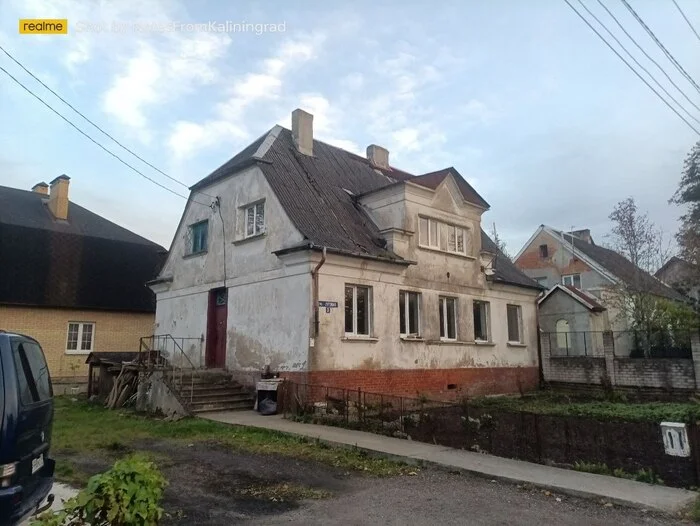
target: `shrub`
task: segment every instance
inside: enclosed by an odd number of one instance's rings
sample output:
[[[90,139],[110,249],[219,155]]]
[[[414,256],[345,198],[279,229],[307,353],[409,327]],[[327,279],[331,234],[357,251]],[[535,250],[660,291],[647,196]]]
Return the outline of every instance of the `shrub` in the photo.
[[[164,489],[167,483],[159,471],[152,463],[141,457],[133,456],[117,461],[110,470],[92,477],[84,490],[64,503],[64,510],[57,512],[47,512],[33,522],[31,526],[155,526],[162,516],[163,510],[159,505]]]

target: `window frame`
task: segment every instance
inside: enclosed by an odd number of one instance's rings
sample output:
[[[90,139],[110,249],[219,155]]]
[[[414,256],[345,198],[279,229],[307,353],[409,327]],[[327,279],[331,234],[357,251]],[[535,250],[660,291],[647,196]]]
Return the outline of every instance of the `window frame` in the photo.
[[[344,289],[346,293],[348,288],[353,288],[352,320],[353,330],[352,332],[348,332],[345,325],[347,312],[344,312],[343,329],[346,338],[363,338],[368,339],[372,338],[373,322],[373,292],[371,286],[354,284],[355,283],[346,283]],[[367,289],[367,333],[357,333],[358,325],[358,313],[357,309],[358,301],[358,289]],[[346,305],[344,305],[344,311],[346,311]]]
[[[244,239],[262,235],[266,233],[266,225],[265,200],[262,200],[243,206],[244,222]],[[250,220],[249,217],[249,210],[253,210],[252,229],[252,233],[249,233]],[[263,218],[262,225],[259,229],[257,219],[260,214]],[[263,212],[259,214],[259,207]]]
[[[458,340],[458,335],[457,331],[458,327],[458,311],[457,298],[452,296],[441,296],[439,298],[439,308],[443,319],[440,325],[440,340],[443,341],[453,342]],[[447,305],[448,301],[453,302],[453,309],[454,315],[453,326],[454,338],[449,337],[449,329],[448,310]]]
[[[66,341],[65,346],[65,353],[68,354],[84,355],[93,352],[95,348],[95,332],[96,322],[74,321],[69,321],[67,325]],[[71,325],[78,325],[78,331],[76,341],[76,349],[71,349],[69,348]],[[85,326],[91,326],[90,341],[90,349],[82,349],[82,345]]]
[[[566,286],[571,286],[576,288],[581,289],[581,274],[579,273],[575,273],[571,274],[561,275],[561,283]],[[567,278],[570,278],[571,283],[569,284],[565,283]],[[575,283],[576,279],[574,278],[578,277],[578,287]]]
[[[539,247],[539,255],[540,259],[547,259],[549,256],[548,250],[548,246],[545,242],[545,244],[540,244]]]
[[[540,286],[547,287],[548,289],[547,285],[548,281],[549,281],[547,276],[539,276],[532,279],[537,282]],[[544,280],[545,282],[546,283],[542,283],[541,280]]]
[[[522,312],[522,306],[517,304],[506,304],[507,338],[508,343],[515,344],[520,344],[524,343],[523,327]],[[511,308],[516,308],[516,318],[518,335],[518,339],[511,339],[509,314]]]
[[[420,292],[405,290],[399,290],[399,333],[401,338],[416,339],[421,338],[421,304],[422,296]],[[416,295],[416,301],[417,310],[416,314],[416,331],[411,331],[410,322],[410,306],[409,295]],[[401,333],[401,296],[404,295],[404,307],[403,311],[405,330]]]
[[[187,256],[205,254],[208,250],[208,240],[209,220],[205,219],[189,225],[188,227],[189,233],[189,241],[187,249]],[[204,246],[195,251],[195,242],[197,238],[195,234],[196,229],[199,229],[200,227],[204,227]]]
[[[490,310],[490,302],[481,300],[472,300],[472,312],[474,317],[478,305],[484,305],[484,314],[485,318],[484,323],[486,334],[486,338],[477,338],[476,329],[476,322],[473,327],[474,333],[474,341],[478,343],[488,343],[492,341],[492,334],[490,322],[491,321]]]
[[[419,215],[418,240],[419,247],[467,257],[473,257],[467,248],[469,244],[471,228],[464,226],[455,224],[425,216]],[[423,235],[421,232],[421,221],[427,221],[427,240],[423,239]],[[440,246],[441,230],[445,227],[446,239],[446,245],[444,248]],[[454,235],[454,250],[449,249],[450,241],[450,230]],[[459,233],[461,233],[463,247],[462,251],[457,250]],[[433,239],[433,224],[435,227],[435,234],[436,239]]]

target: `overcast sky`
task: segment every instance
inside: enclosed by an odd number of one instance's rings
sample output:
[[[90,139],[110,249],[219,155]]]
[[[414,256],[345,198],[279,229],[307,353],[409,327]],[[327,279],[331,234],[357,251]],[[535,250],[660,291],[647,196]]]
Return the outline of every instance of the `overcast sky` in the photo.
[[[150,163],[190,186],[275,124],[289,126],[291,110],[299,106],[314,114],[315,137],[360,153],[372,142],[389,148],[391,164],[417,174],[453,165],[491,205],[482,225],[489,230],[493,221],[514,254],[541,223],[563,229],[588,227],[600,241],[609,228],[607,217],[616,202],[631,195],[668,232],[676,231],[679,209],[667,203],[679,181],[683,158],[698,137],[639,80],[561,0],[442,1],[267,1],[263,2],[0,0],[0,43],[57,92]],[[168,248],[185,201],[146,181],[85,139],[0,72],[0,184],[24,188],[64,173],[71,177],[70,199]],[[700,84],[700,43],[670,0],[628,0],[672,54]],[[130,156],[69,110],[1,53],[0,65],[110,149],[154,179],[182,194],[188,191]],[[137,23],[199,23],[228,21],[280,25],[284,31],[219,33],[195,31],[109,33],[114,22],[130,27]],[[679,75],[619,0],[602,0],[640,44],[661,64],[694,103],[700,107],[700,93]],[[18,35],[18,18],[68,18],[69,35]],[[700,32],[700,0],[677,0],[684,12]],[[626,38],[596,0],[582,1],[622,39]],[[625,42],[670,92],[673,88],[629,41]],[[700,115],[678,92],[672,92],[697,119]]]

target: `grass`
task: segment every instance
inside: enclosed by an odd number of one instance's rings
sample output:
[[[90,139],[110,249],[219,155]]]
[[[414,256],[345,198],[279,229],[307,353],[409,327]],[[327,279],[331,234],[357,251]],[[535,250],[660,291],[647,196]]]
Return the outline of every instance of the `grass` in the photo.
[[[383,477],[404,474],[415,470],[404,464],[384,459],[371,457],[361,450],[332,447],[317,441],[269,430],[227,425],[202,419],[188,418],[177,421],[168,421],[152,418],[127,410],[107,410],[102,407],[83,400],[75,401],[67,397],[56,397],[52,447],[58,458],[57,469],[57,478],[68,483],[85,483],[85,475],[80,472],[65,458],[66,454],[88,451],[120,456],[138,449],[138,442],[147,439],[172,439],[188,443],[199,442],[212,442],[243,452],[259,454],[275,454],[305,460],[315,461],[343,469]],[[165,459],[153,458],[160,466]]]
[[[667,421],[683,422],[690,423],[700,418],[700,403],[694,402],[645,402],[635,403],[624,401],[608,401],[601,397],[584,399],[579,396],[569,395],[562,393],[544,392],[520,397],[496,397],[478,398],[469,400],[470,406],[493,410],[512,411],[522,411],[534,413],[564,416],[576,416],[593,418],[601,420],[648,421],[656,422]]]
[[[279,483],[271,485],[252,485],[241,489],[237,489],[236,493],[243,496],[272,501],[277,502],[305,500],[317,500],[329,497],[333,495],[328,491],[309,487],[291,483]]]
[[[573,470],[584,472],[612,476],[651,484],[664,485],[663,481],[651,468],[647,469],[641,469],[634,473],[629,473],[620,468],[610,469],[605,463],[596,463],[590,462],[578,461],[573,464]]]

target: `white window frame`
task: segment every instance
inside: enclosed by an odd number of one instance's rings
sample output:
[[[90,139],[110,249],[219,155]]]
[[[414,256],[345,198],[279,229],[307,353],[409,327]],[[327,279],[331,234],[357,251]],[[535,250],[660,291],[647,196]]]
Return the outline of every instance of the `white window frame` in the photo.
[[[522,306],[515,304],[507,304],[506,309],[506,320],[507,324],[506,327],[507,331],[508,343],[517,344],[522,344],[524,341],[523,329],[522,312]],[[517,320],[518,340],[511,340],[509,330],[510,326],[508,322],[508,315],[510,306],[516,309]]]
[[[467,248],[469,244],[471,230],[467,227],[460,226],[423,216],[419,216],[419,246],[448,253],[457,254],[465,256],[471,256]],[[447,229],[446,247],[440,247],[440,236],[442,228]],[[420,231],[420,227],[421,221],[427,221],[427,234],[428,240],[424,239]],[[449,244],[449,235],[450,229],[453,231],[455,239],[455,249],[450,251]],[[463,238],[463,246],[461,251],[457,250],[458,245],[457,242],[458,231],[461,231]],[[436,239],[433,239],[432,231],[435,224],[436,235]]]
[[[399,331],[402,338],[421,338],[421,293],[413,291],[401,290],[398,295],[404,295],[404,309],[405,331],[403,332]],[[415,331],[411,331],[410,322],[410,318],[409,295],[416,295],[417,315],[416,322],[417,326]],[[399,301],[399,310],[400,308],[400,299]],[[399,324],[399,330],[400,328],[400,322]]]
[[[265,202],[264,200],[245,206],[244,209],[244,237],[247,238],[264,234],[266,231],[266,220],[267,218],[265,212]],[[252,233],[249,233],[249,228],[250,224],[248,211],[252,209],[253,211],[253,218]],[[258,227],[257,219],[260,210],[262,210],[263,222],[262,227]]]
[[[353,288],[353,300],[352,309],[353,317],[352,321],[353,325],[353,331],[349,332],[345,331],[345,336],[351,338],[372,338],[373,320],[373,294],[372,287],[369,286],[346,283],[344,288]],[[367,333],[358,333],[357,331],[358,325],[357,312],[357,300],[358,296],[357,292],[358,288],[367,289]],[[345,328],[345,318],[343,318],[343,324]],[[345,311],[342,315],[345,316]]]
[[[565,285],[575,287],[580,289],[581,287],[581,274],[579,273],[576,273],[572,274],[562,275],[561,280],[562,278],[562,284]],[[574,282],[575,282],[575,277],[578,276],[579,285],[577,287]],[[567,282],[567,277],[569,282],[568,284]]]
[[[66,354],[88,354],[94,351],[95,345],[95,322],[88,322],[70,321],[67,326],[66,341]],[[69,337],[71,325],[78,325],[78,332],[76,344],[76,349],[69,349]],[[86,326],[91,326],[91,330],[90,349],[82,349],[83,332]]]
[[[457,341],[458,333],[457,334],[458,322],[457,320],[458,316],[458,311],[457,298],[450,296],[439,296],[439,307],[442,312],[443,316],[442,331],[444,335],[439,336],[441,341]],[[451,300],[454,304],[454,319],[453,324],[454,334],[454,338],[449,338],[449,326],[447,302]]]
[[[486,301],[478,300],[473,300],[472,305],[473,314],[476,310],[476,306],[481,304],[485,305],[484,314],[485,315],[486,339],[481,338],[477,338],[476,332],[476,328],[474,325],[474,342],[490,342],[492,337],[491,329],[490,302]]]

